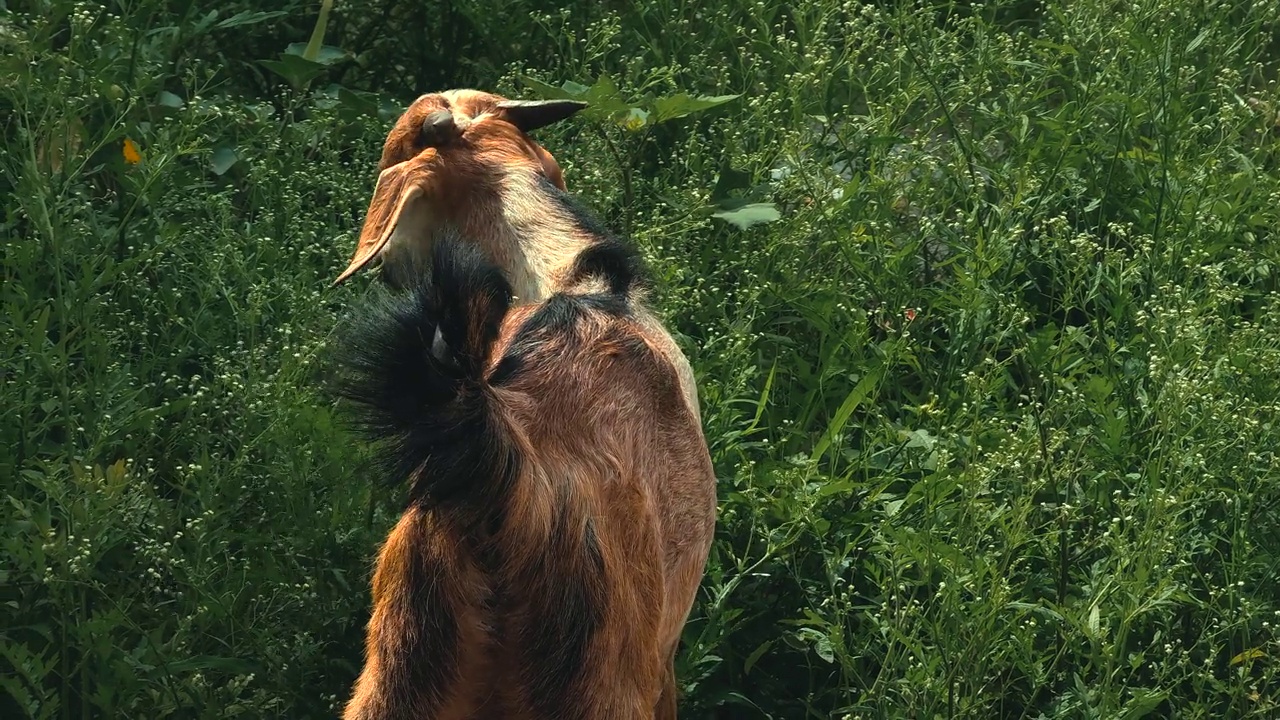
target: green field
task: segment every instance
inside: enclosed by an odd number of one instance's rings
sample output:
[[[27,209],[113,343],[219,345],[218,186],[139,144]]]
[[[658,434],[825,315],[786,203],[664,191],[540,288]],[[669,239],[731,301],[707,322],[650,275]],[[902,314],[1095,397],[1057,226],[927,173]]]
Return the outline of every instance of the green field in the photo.
[[[373,187],[382,140],[397,114],[420,92],[470,86],[516,97],[584,96],[592,109],[536,135],[561,160],[569,187],[641,248],[657,275],[655,303],[693,362],[720,487],[719,535],[679,661],[684,718],[1100,718],[1280,718],[1280,110],[1280,3],[1274,0],[698,1],[337,0],[315,56],[305,52],[321,11],[320,0],[0,1],[0,718],[335,718],[360,665],[373,553],[399,511],[400,496],[374,489],[373,464],[327,388],[331,334],[346,309],[372,286],[369,275],[329,288],[349,259]]]

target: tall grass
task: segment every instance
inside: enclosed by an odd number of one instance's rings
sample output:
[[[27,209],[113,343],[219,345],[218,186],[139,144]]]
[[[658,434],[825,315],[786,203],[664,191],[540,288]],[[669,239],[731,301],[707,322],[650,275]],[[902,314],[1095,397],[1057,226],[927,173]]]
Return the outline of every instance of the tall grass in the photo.
[[[565,167],[569,186],[638,243],[659,273],[660,309],[693,360],[721,488],[719,537],[679,663],[689,718],[1277,718],[1280,541],[1280,238],[1280,4],[1208,0],[920,2],[595,2],[338,0],[316,59],[303,58],[321,2],[23,2],[0,3],[0,409],[0,716],[40,718],[333,717],[359,667],[371,557],[400,500],[371,492],[370,465],[324,391],[327,334],[367,280],[328,289],[353,247],[389,121],[418,92],[469,85],[520,96],[592,86],[600,111],[539,135]],[[679,94],[741,97],[660,124],[644,109]]]

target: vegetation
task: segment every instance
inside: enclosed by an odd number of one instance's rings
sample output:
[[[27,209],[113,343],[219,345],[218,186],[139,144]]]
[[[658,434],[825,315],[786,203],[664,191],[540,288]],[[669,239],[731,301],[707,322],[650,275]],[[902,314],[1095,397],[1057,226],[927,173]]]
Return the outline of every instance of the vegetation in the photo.
[[[80,2],[0,1],[0,409],[0,714],[7,718],[334,718],[359,667],[372,555],[396,515],[398,498],[371,493],[370,464],[325,389],[327,336],[369,280],[328,287],[348,259],[372,189],[380,143],[396,113],[421,92],[468,85],[519,97],[588,94],[594,109],[538,136],[564,165],[569,185],[650,256],[661,288],[657,303],[694,362],[721,493],[720,533],[680,661],[688,718],[1231,718],[1280,716],[1280,314],[1280,4],[1269,0],[693,1],[338,0],[308,50],[323,3],[282,0]]]

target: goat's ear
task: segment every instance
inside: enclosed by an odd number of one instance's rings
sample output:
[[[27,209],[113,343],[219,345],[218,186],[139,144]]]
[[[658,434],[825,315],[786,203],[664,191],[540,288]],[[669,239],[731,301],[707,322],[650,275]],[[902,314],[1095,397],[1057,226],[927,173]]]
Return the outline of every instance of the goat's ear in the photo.
[[[573,100],[558,99],[533,101],[517,100],[504,100],[497,103],[498,115],[523,131],[528,132],[566,119],[588,106],[586,102]]]
[[[419,158],[383,170],[375,188],[355,252],[348,266],[332,284],[339,285],[388,250],[394,236],[401,235],[412,241],[420,240],[429,219],[419,217],[425,207]],[[428,150],[434,157],[434,150]]]
[[[544,175],[555,187],[564,192],[566,188],[562,170],[552,154],[537,144],[533,142],[533,149],[538,157]]]

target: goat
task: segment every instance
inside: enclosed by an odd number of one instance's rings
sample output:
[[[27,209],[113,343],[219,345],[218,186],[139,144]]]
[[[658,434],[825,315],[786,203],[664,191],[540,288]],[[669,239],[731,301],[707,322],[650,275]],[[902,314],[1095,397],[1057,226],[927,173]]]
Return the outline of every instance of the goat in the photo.
[[[668,720],[676,717],[675,652],[704,571],[716,520],[716,481],[699,420],[682,401],[683,390],[662,345],[634,305],[645,285],[641,265],[632,250],[612,238],[598,237],[565,269],[560,290],[538,303],[516,304],[508,277],[472,240],[447,230],[438,234],[431,250],[431,275],[407,278],[401,293],[381,288],[370,306],[353,312],[339,349],[343,397],[354,403],[361,426],[378,442],[386,480],[409,485],[408,507],[379,552],[372,589],[374,607],[366,638],[366,662],[345,709],[345,720],[500,718],[519,720]]]
[[[538,303],[563,288],[582,249],[592,245],[603,230],[595,218],[566,194],[562,171],[553,156],[530,138],[527,132],[569,118],[586,104],[570,100],[516,101],[474,90],[453,90],[419,97],[396,122],[384,145],[378,180],[352,261],[334,282],[339,285],[377,258],[382,279],[392,287],[402,287],[426,272],[425,263],[437,233],[454,230],[478,243],[488,258],[502,269],[520,303]],[[677,370],[685,400],[697,418],[700,411],[694,375],[686,357],[661,323],[646,309],[633,302],[635,316]]]

